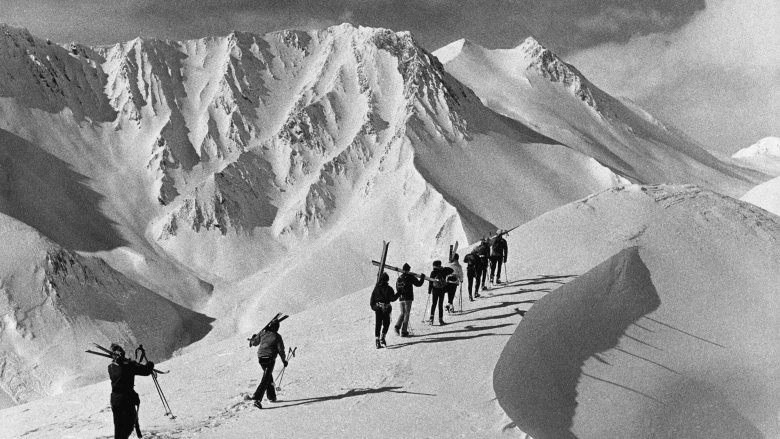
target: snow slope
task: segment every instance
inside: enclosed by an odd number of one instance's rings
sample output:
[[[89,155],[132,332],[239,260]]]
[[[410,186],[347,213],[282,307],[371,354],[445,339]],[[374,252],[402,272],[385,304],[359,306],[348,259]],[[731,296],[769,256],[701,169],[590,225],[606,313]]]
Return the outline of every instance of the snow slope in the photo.
[[[777,294],[780,220],[759,208],[695,187],[631,187],[609,190],[541,216],[508,239],[511,248],[524,248],[526,270],[552,272],[559,268],[575,272],[599,265],[539,301],[519,324],[496,365],[493,382],[499,402],[519,427],[537,439],[570,437],[695,438],[772,437],[780,436],[779,337],[777,333],[780,299]]]
[[[489,108],[525,124],[542,134],[595,159],[618,174],[634,182],[647,184],[668,183],[698,184],[732,196],[739,196],[768,177],[756,171],[725,163],[712,155],[681,132],[660,122],[647,112],[628,100],[613,98],[588,81],[574,66],[568,65],[530,36],[520,45],[512,49],[489,50],[467,40],[459,40],[433,52],[444,64],[445,70],[474,91]]]
[[[92,363],[82,354],[90,341],[108,345],[113,339],[134,345],[142,340],[150,350],[161,356],[170,356],[174,350],[200,339],[210,330],[213,319],[180,306],[142,287],[114,270],[101,259],[82,256],[52,242],[30,227],[0,213],[0,238],[3,244],[0,254],[0,316],[0,389],[6,397],[1,407],[67,391],[95,381],[104,374],[84,364]]]
[[[299,437],[527,437],[520,429],[536,438],[587,437],[687,438],[778,437],[780,402],[777,374],[777,297],[772,287],[778,280],[780,221],[751,205],[691,186],[627,187],[603,192],[552,211],[510,233],[509,285],[489,291],[491,296],[464,304],[464,314],[446,318],[450,325],[429,327],[420,324],[424,294],[418,288],[411,321],[417,336],[406,340],[390,334],[388,350],[374,348],[368,288],[294,315],[281,325],[286,345],[299,347],[281,384],[280,402],[258,411],[240,398],[253,390],[260,376],[253,350],[246,347],[246,332],[210,346],[203,346],[159,365],[172,373],[159,377],[177,419],[165,419],[151,380],[139,377],[136,384],[142,399],[142,427],[150,438],[223,438],[288,435]],[[109,384],[105,382],[2,411],[11,421],[0,426],[0,437],[108,437],[112,431],[107,399]],[[528,400],[542,394],[543,402]],[[266,314],[254,326],[265,324]]]
[[[780,177],[777,177],[769,181],[761,184],[752,189],[742,196],[740,200],[751,203],[768,211],[776,215],[780,215]]]
[[[254,348],[247,348],[248,332],[188,353],[158,366],[171,372],[158,378],[177,420],[166,419],[151,379],[138,377],[135,385],[141,397],[141,424],[145,437],[161,438],[320,437],[362,438],[371,437],[491,438],[501,436],[522,437],[498,405],[491,387],[492,367],[517,321],[539,295],[559,284],[540,279],[519,280],[511,287],[494,291],[495,296],[472,303],[465,299],[463,315],[445,318],[450,325],[430,327],[419,322],[426,299],[423,289],[417,289],[411,324],[416,336],[407,339],[388,334],[388,349],[375,350],[373,338],[373,312],[368,308],[369,288],[294,315],[282,323],[280,331],[287,347],[297,346],[297,354],[285,372],[278,404],[265,403],[261,412],[242,399],[242,395],[253,392],[261,375]],[[4,418],[11,420],[0,425],[0,437],[51,438],[95,438],[112,436],[111,412],[108,406],[109,382],[103,382],[64,394],[2,411]],[[267,315],[255,320],[255,328],[264,325]]]

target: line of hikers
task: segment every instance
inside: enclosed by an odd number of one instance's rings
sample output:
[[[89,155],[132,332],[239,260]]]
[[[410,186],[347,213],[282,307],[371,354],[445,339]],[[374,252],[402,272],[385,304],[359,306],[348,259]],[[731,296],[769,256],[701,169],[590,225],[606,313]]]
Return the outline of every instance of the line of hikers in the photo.
[[[428,323],[433,324],[436,310],[438,310],[439,325],[447,325],[442,316],[444,308],[450,313],[455,311],[453,303],[458,288],[463,283],[464,277],[458,254],[454,253],[445,267],[440,260],[433,261],[431,275],[412,273],[410,264],[405,263],[397,280],[395,291],[389,284],[389,274],[382,272],[371,294],[370,305],[376,316],[375,331],[375,342],[377,350],[387,346],[386,337],[391,321],[392,303],[400,298],[400,314],[394,326],[395,333],[402,337],[409,337],[409,321],[414,295],[413,288],[422,286],[425,281],[429,281],[428,292],[432,301]],[[501,266],[506,263],[508,255],[508,246],[502,235],[507,232],[498,229],[497,236],[489,242],[487,238],[483,238],[478,246],[463,259],[466,264],[467,288],[469,300],[480,297],[479,291],[487,289],[486,280],[489,266],[491,284],[501,284]],[[447,299],[446,305],[444,304],[445,294]]]
[[[386,347],[386,337],[391,321],[392,303],[400,298],[401,313],[394,326],[396,334],[402,337],[409,337],[409,322],[414,294],[413,288],[422,286],[425,281],[429,281],[428,294],[433,298],[428,323],[433,324],[435,312],[438,308],[439,324],[444,326],[443,309],[454,312],[454,299],[458,288],[463,282],[463,271],[458,254],[454,253],[446,267],[438,260],[434,261],[430,276],[412,274],[410,265],[405,263],[396,283],[396,290],[389,286],[389,275],[383,271],[371,295],[370,304],[376,315],[375,335],[377,348]],[[127,439],[135,428],[140,437],[137,408],[141,402],[134,388],[134,376],[150,376],[154,370],[154,362],[148,361],[143,364],[126,357],[124,348],[113,342],[110,349],[113,362],[107,367],[112,386],[111,403],[115,430],[114,437],[118,439]],[[475,297],[480,297],[479,290],[484,290],[487,273],[490,267],[490,283],[501,284],[501,267],[507,262],[508,250],[504,235],[505,231],[499,230],[496,237],[490,242],[484,237],[478,246],[465,257],[469,299],[473,301]],[[266,394],[270,402],[277,401],[272,377],[277,355],[286,368],[290,357],[286,358],[283,339],[279,333],[279,323],[280,319],[275,318],[264,328],[250,339],[250,346],[258,346],[257,354],[259,363],[263,371],[263,376],[253,395],[246,395],[245,399],[254,401],[255,407],[262,408],[261,401]],[[443,305],[446,294],[447,304]]]

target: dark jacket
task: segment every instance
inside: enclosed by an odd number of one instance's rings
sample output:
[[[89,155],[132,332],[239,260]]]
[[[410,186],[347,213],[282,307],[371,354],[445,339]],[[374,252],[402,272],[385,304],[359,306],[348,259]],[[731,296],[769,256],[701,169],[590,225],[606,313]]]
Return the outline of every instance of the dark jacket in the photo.
[[[138,375],[147,376],[151,374],[154,368],[154,362],[148,362],[143,365],[128,359],[112,362],[108,367],[108,373],[111,381],[112,393],[134,393],[134,376]]]
[[[477,256],[473,253],[470,253],[465,256],[463,261],[467,264],[467,273],[474,273],[476,269],[477,260]]]
[[[505,263],[508,255],[508,248],[506,240],[501,236],[497,236],[492,242],[490,254],[492,259],[496,259],[497,260],[502,259]]]
[[[372,310],[377,310],[377,303],[388,304],[398,299],[399,295],[396,294],[392,287],[390,287],[386,281],[379,281],[375,286],[371,296],[370,302],[370,306]]]
[[[440,277],[445,279],[448,274],[451,274],[455,271],[450,267],[434,267],[430,275],[433,280]],[[429,294],[433,292],[442,292],[446,290],[446,285],[440,288],[436,288],[434,285],[434,280],[429,283],[429,291],[428,289]]]
[[[485,243],[480,243],[478,247],[476,248],[475,252],[477,256],[478,263],[483,267],[487,266],[489,261],[490,251],[490,247],[488,243],[484,242]]]
[[[413,292],[413,286],[419,287],[423,285],[426,280],[422,277],[418,278],[410,273],[402,273],[399,277],[396,285],[398,286],[400,282],[403,282],[403,288],[399,288],[397,292],[400,297],[401,301],[413,301],[414,297]]]
[[[284,361],[285,348],[282,336],[277,332],[266,329],[264,329],[258,334],[259,340],[257,354],[258,358],[263,357],[268,357],[273,361],[278,354]]]

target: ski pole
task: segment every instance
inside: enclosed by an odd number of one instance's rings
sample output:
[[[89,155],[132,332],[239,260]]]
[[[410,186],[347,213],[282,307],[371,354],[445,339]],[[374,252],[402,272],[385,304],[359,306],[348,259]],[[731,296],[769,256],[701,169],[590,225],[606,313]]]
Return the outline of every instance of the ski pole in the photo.
[[[462,308],[463,303],[462,286],[463,282],[461,280],[460,284],[459,293],[459,299],[460,313],[464,312],[463,311],[463,306]]]
[[[427,310],[428,303],[430,299],[431,293],[429,292],[427,296],[426,302],[425,306],[423,310],[423,317],[422,321],[424,324],[427,320],[425,318]]]
[[[283,368],[278,375],[275,381],[277,385],[276,388],[277,391],[281,391],[281,382],[282,380],[287,366],[284,366]],[[297,350],[297,346],[294,348],[288,348],[288,354],[286,360],[287,363],[290,359],[294,357]]]
[[[171,419],[175,419],[171,409],[159,383],[157,377],[157,373],[154,369],[151,374],[154,383],[157,391],[160,398],[165,411],[165,416],[170,416]],[[142,361],[149,363],[146,355],[145,350],[141,344],[135,351],[136,360],[137,358],[139,362]],[[141,352],[140,360],[138,355],[139,351]]]

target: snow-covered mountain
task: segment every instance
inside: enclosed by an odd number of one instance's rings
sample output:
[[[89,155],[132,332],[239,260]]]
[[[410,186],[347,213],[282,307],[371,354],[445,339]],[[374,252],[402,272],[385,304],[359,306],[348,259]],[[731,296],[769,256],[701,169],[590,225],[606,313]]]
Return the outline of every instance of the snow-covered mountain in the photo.
[[[441,65],[406,34],[345,25],[310,33],[291,31],[261,36],[237,33],[225,37],[179,42],[139,39],[109,47],[58,46],[21,30],[3,26],[0,45],[0,137],[5,178],[2,212],[39,230],[45,236],[71,250],[98,257],[143,286],[182,305],[217,317],[224,334],[256,324],[256,315],[284,305],[289,312],[338,297],[363,287],[373,270],[369,263],[382,237],[393,241],[392,257],[422,263],[453,242],[470,240],[496,227],[529,219],[549,209],[619,181],[601,165],[485,108],[471,92],[441,70]],[[80,335],[85,340],[104,339],[96,333]]]
[[[474,91],[489,108],[525,124],[544,135],[595,159],[621,176],[638,183],[688,183],[699,184],[732,196],[739,196],[768,177],[756,171],[725,163],[712,155],[682,132],[661,122],[630,100],[613,98],[586,79],[574,66],[569,65],[530,36],[520,45],[512,49],[487,49],[467,40],[459,40],[433,52],[445,65],[445,70]]]
[[[732,161],[743,166],[747,166],[773,176],[780,176],[780,138],[776,137],[765,137],[754,144],[738,151],[731,156]]]
[[[131,347],[143,342],[149,350],[162,357],[168,357],[177,349],[188,345],[205,336],[211,329],[212,319],[176,304],[126,278],[99,258],[83,256],[54,243],[29,226],[0,213],[0,238],[3,244],[0,254],[0,345],[0,401],[4,407],[12,402],[23,402],[73,389],[104,378],[104,361],[85,358],[84,350],[93,342],[107,345],[117,339]]]
[[[255,327],[259,318],[283,309],[290,313],[335,300],[370,285],[374,270],[369,259],[377,257],[382,239],[392,241],[389,262],[421,267],[445,253],[449,244],[471,242],[494,229],[524,223],[552,209],[625,181],[696,183],[734,196],[768,177],[718,161],[648,116],[605,95],[552,55],[530,43],[521,49],[538,74],[525,79],[543,91],[536,94],[508,93],[508,108],[527,98],[532,111],[524,117],[501,109],[464,75],[459,82],[457,62],[450,59],[445,67],[405,32],[340,25],[317,31],[284,31],[263,35],[235,32],[231,35],[180,42],[141,38],[107,47],[60,46],[13,27],[0,26],[0,167],[3,179],[0,213],[25,224],[74,255],[103,260],[136,287],[215,320],[206,343]],[[164,357],[175,347],[162,332],[135,337],[146,345],[160,344]],[[176,322],[183,310],[161,305],[158,312]],[[7,294],[33,297],[38,292],[32,284]],[[101,332],[79,333],[84,342],[105,338]],[[11,260],[8,273],[26,269],[23,260]],[[101,316],[85,316],[95,327],[102,324]],[[45,389],[23,395],[54,393],[56,385]],[[33,369],[42,360],[29,356]],[[15,245],[25,246],[25,234]]]

